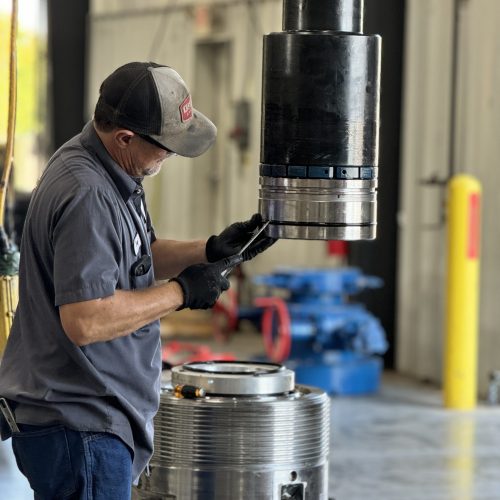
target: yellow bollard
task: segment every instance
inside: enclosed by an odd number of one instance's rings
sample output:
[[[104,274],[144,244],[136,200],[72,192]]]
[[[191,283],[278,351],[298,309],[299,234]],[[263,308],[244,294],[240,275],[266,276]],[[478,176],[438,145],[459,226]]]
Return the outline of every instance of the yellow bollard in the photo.
[[[469,175],[460,174],[451,179],[448,189],[448,250],[445,342],[444,349],[444,404],[446,408],[466,410],[475,408],[477,395],[477,371],[479,280],[481,185],[475,178]]]

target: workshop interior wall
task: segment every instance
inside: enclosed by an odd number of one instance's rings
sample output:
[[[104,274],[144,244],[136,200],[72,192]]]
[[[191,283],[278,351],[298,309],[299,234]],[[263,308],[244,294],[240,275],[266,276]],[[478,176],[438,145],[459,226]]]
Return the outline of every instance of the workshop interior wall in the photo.
[[[400,221],[399,294],[398,305],[398,370],[435,383],[441,381],[445,266],[445,190],[436,182],[446,178],[450,170],[475,175],[483,185],[482,251],[480,298],[479,387],[482,394],[486,392],[489,372],[500,368],[500,352],[498,292],[500,288],[500,227],[498,223],[500,174],[497,164],[500,153],[500,66],[499,62],[500,38],[497,28],[500,22],[500,3],[496,0],[470,0],[459,3],[457,54],[457,81],[455,105],[455,134],[450,124],[452,98],[453,58],[453,0],[408,0],[407,24],[403,146]]]
[[[423,380],[440,380],[441,372],[445,253],[444,186],[422,182],[433,178],[446,179],[448,172],[450,125],[450,95],[452,72],[452,52],[453,0],[411,0],[407,5],[405,56],[401,199],[399,215],[400,235],[397,332],[398,338],[397,369],[413,375]]]
[[[132,60],[151,60],[171,65],[183,76],[193,95],[194,106],[212,118],[218,127],[217,143],[209,152],[197,159],[175,158],[167,160],[160,174],[146,182],[149,207],[159,237],[186,239],[205,237],[220,230],[232,221],[245,219],[257,210],[258,196],[258,171],[260,143],[262,36],[272,31],[281,30],[282,0],[258,0],[251,2],[236,0],[195,2],[188,0],[166,1],[152,0],[92,0],[89,21],[89,41],[87,109],[89,119],[98,95],[99,84],[112,69]],[[327,256],[326,242],[283,240],[247,266],[247,271],[254,273],[268,272],[279,265],[316,266],[336,265],[338,260]],[[235,140],[230,137],[235,131],[235,114],[237,103],[246,99],[250,105],[249,148],[240,151]]]

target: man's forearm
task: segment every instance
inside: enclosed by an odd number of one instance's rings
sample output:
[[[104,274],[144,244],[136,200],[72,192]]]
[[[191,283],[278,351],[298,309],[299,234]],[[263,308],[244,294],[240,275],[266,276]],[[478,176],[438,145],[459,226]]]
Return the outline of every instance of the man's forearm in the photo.
[[[147,324],[160,318],[179,308],[183,303],[183,291],[177,282],[170,282],[140,290],[116,290],[113,296],[100,299],[87,301],[64,305],[60,307],[60,316],[63,328],[70,339],[76,344],[80,346],[96,342],[105,341],[128,335]]]
[[[206,240],[185,241],[181,241],[158,239],[151,246],[153,257],[153,262],[155,273],[155,278],[159,280],[169,279],[176,276],[190,265],[207,262],[205,248],[206,244]]]

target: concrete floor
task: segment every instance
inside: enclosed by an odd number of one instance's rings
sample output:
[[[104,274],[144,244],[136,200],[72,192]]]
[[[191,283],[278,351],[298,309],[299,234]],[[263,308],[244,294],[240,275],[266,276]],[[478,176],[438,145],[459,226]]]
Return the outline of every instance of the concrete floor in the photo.
[[[480,407],[475,412],[449,412],[441,408],[440,391],[393,374],[386,374],[379,394],[367,397],[332,398],[332,426],[330,472],[330,496],[338,500],[500,500],[500,408]],[[12,454],[10,440],[0,444],[0,500],[22,500],[33,498],[26,480],[17,470]],[[248,342],[236,338],[229,344],[214,350],[249,353]]]
[[[500,500],[500,409],[483,406],[472,412],[453,412],[442,409],[440,391],[394,375],[386,375],[380,393],[372,397],[348,398],[336,398],[332,400],[332,429],[330,471],[330,495],[337,500]]]

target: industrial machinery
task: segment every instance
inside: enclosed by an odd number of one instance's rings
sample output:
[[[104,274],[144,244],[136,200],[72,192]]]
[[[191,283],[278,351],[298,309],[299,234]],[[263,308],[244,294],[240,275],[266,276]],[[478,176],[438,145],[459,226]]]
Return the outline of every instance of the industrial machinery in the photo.
[[[261,147],[259,210],[264,219],[271,222],[266,234],[278,238],[344,240],[372,239],[376,237],[376,202],[379,126],[381,39],[378,35],[363,35],[363,0],[283,0],[283,31],[264,36]]]
[[[295,385],[293,372],[277,363],[223,362],[195,362],[172,368],[171,382],[162,389],[159,411],[154,422],[155,430],[154,453],[147,472],[142,475],[134,493],[135,499],[203,500],[328,500],[329,402],[327,395],[319,389]]]
[[[380,355],[388,349],[384,331],[379,321],[363,305],[350,302],[347,297],[369,288],[379,288],[383,282],[377,277],[363,275],[358,268],[340,268],[335,269],[281,269],[272,274],[255,278],[257,283],[287,294],[286,300],[279,296],[264,297],[256,300],[256,305],[263,307],[262,328],[267,354],[270,359],[277,362],[286,362],[287,366],[295,371],[298,382],[317,386],[329,393],[340,394],[372,393],[378,389],[383,365]]]

